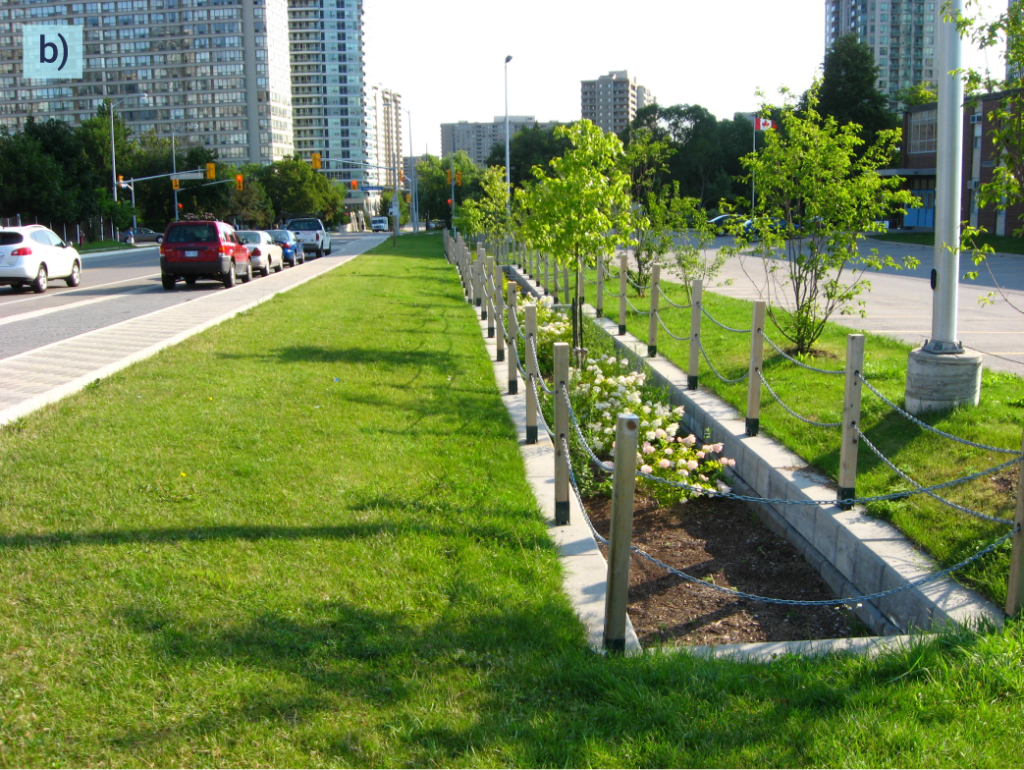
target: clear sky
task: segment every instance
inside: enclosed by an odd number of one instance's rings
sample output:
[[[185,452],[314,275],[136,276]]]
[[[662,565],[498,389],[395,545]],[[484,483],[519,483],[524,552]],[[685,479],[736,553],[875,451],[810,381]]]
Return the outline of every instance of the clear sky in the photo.
[[[596,78],[613,70],[625,70],[653,92],[660,105],[700,104],[720,118],[756,109],[758,87],[776,100],[780,85],[801,93],[810,85],[824,58],[824,0],[638,0],[611,2],[607,0],[519,0],[501,3],[476,0],[365,0],[366,82],[395,90],[402,95],[403,107],[411,111],[415,153],[440,153],[440,123],[463,121],[489,121],[504,113],[504,56],[514,57],[508,66],[508,110],[511,115],[532,115],[542,121],[570,121],[580,118],[580,80]],[[409,153],[408,116],[403,115],[403,154]],[[984,62],[965,48],[965,63],[980,64]]]

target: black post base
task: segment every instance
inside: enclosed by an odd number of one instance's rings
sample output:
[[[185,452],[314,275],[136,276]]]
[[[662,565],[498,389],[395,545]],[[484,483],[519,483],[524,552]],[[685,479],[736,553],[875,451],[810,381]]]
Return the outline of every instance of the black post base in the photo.
[[[568,525],[570,520],[570,509],[569,502],[567,501],[560,502],[556,501],[555,506],[555,524],[561,526]]]
[[[526,443],[532,445],[538,443],[538,426],[534,425],[535,426],[526,426]]]
[[[759,431],[759,418],[746,418],[746,435],[752,437],[757,436]]]
[[[475,304],[477,307],[481,307],[482,303],[481,297],[480,299],[479,297],[475,299]]]
[[[487,331],[488,333],[488,338],[492,340],[495,336],[495,330],[493,327],[489,327]]]
[[[694,391],[698,389],[698,375],[688,376],[687,381],[687,386],[688,390],[694,390]]]
[[[618,327],[618,336],[622,336],[626,334],[626,326],[620,324]]]
[[[487,312],[486,308],[482,308],[481,311],[481,317],[480,315],[481,320],[487,320],[488,315]]]
[[[651,358],[656,357],[657,353],[657,346],[648,346],[648,357]]]
[[[837,500],[842,501],[842,500],[853,499],[856,497],[855,488],[846,488],[840,487],[838,491]],[[853,508],[852,504],[844,503],[839,503],[839,508],[842,510],[849,510]]]
[[[603,641],[604,646],[609,652],[616,653],[625,653],[625,639],[610,639],[606,636]]]
[[[505,350],[501,350],[497,351],[496,361],[499,362],[503,362],[505,358],[504,351]]]
[[[510,380],[509,382],[508,395],[518,395],[518,380]]]

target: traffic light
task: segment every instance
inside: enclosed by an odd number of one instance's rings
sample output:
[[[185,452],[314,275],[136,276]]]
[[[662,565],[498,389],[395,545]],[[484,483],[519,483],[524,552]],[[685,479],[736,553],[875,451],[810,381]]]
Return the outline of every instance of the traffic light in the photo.
[[[409,204],[411,203],[411,195],[410,193],[406,193],[405,198],[406,203]]]
[[[244,178],[242,174],[239,174],[235,176],[236,190],[244,190]]]
[[[314,152],[311,157],[312,167],[315,171],[321,169],[321,154],[318,152]]]
[[[182,203],[178,203],[178,207],[179,211],[183,209],[183,205]]]
[[[401,169],[399,175],[401,184],[404,184],[404,169]]]
[[[448,200],[447,198],[447,203],[450,207],[452,204],[452,199],[450,198]]]
[[[124,189],[125,185],[123,178],[123,175],[118,175],[118,186]]]
[[[354,179],[350,181],[350,186],[352,190],[357,190],[358,188],[358,181]]]
[[[216,180],[216,164],[213,162],[208,162],[206,165],[206,180]]]
[[[462,186],[462,172],[457,170],[456,175],[456,183],[458,186]]]
[[[446,173],[446,180],[447,184],[451,185],[451,170],[447,168]]]
[[[172,178],[171,182],[172,184],[172,189],[175,190],[179,190],[180,188],[180,180],[176,178]]]

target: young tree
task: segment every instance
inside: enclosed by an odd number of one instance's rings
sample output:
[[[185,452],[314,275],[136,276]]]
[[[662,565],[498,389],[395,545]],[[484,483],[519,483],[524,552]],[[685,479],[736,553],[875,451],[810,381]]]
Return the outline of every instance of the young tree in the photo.
[[[751,229],[737,228],[737,243],[742,248],[751,248],[764,264],[769,316],[782,335],[794,344],[798,353],[809,354],[832,314],[855,312],[858,296],[870,287],[864,270],[884,265],[900,267],[891,257],[879,258],[877,249],[862,257],[858,245],[865,232],[881,231],[880,219],[917,201],[907,190],[900,190],[901,177],[880,177],[876,170],[886,164],[899,138],[899,130],[879,130],[875,143],[865,147],[860,124],[850,122],[840,126],[835,118],[817,113],[817,82],[805,96],[802,110],[790,102],[781,107],[781,130],[768,132],[764,149],[743,158],[744,167],[756,177],[758,187],[755,216]],[[767,113],[771,106],[763,104],[762,111]]]
[[[629,175],[622,168],[623,149],[621,141],[613,134],[606,134],[587,119],[566,127],[555,128],[555,136],[567,138],[571,146],[565,154],[550,161],[547,169],[537,166],[533,168],[534,181],[524,188],[520,203],[524,212],[523,231],[528,243],[551,254],[559,266],[572,268],[576,274],[576,298],[573,302],[573,339],[575,347],[580,348],[581,278],[584,266],[595,265],[597,259],[612,256],[618,244],[627,243],[630,223]]]
[[[493,166],[484,170],[479,183],[483,192],[480,198],[467,200],[459,207],[455,223],[460,232],[470,235],[483,235],[489,240],[494,241],[503,240],[511,234],[511,221],[509,213],[509,201],[508,189],[506,185],[504,167]]]
[[[546,166],[553,158],[561,156],[570,147],[564,136],[556,136],[554,127],[547,129],[534,126],[519,131],[510,138],[509,149],[510,178],[513,188],[518,188],[532,178],[532,170],[534,166]],[[504,174],[505,154],[505,145],[503,140],[494,144],[486,161],[485,167],[500,166]]]

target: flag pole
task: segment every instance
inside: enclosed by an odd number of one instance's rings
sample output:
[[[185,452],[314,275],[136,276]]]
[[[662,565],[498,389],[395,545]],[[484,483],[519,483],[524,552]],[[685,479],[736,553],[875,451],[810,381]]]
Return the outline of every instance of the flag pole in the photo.
[[[751,184],[752,188],[751,195],[751,220],[754,216],[755,190],[755,173],[752,169],[751,178]],[[752,141],[752,152],[756,155],[756,149],[757,117],[755,117],[753,122]]]

